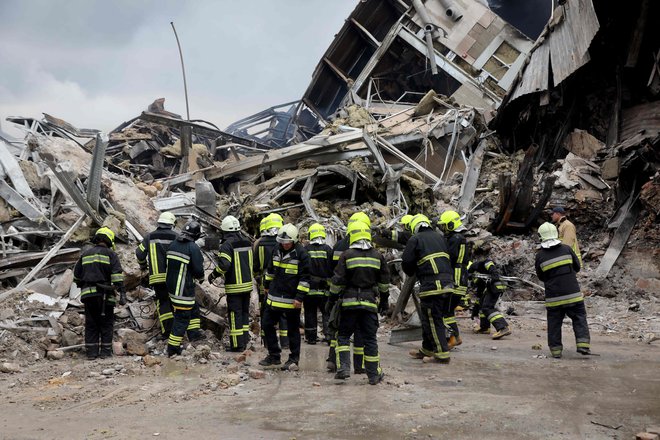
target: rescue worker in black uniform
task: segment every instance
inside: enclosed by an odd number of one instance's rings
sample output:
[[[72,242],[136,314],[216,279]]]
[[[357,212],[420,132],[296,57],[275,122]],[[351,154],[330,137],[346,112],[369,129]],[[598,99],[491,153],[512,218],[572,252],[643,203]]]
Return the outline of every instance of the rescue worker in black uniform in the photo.
[[[215,279],[221,276],[225,278],[225,290],[227,298],[227,319],[230,329],[228,350],[233,352],[244,351],[250,342],[249,311],[252,282],[253,261],[252,244],[249,239],[240,233],[240,222],[236,217],[229,215],[222,220],[221,227],[223,241],[217,254],[215,269],[208,275],[208,281],[211,285]]]
[[[366,374],[364,360],[364,343],[360,329],[358,327],[353,334],[353,366],[355,374]],[[334,271],[343,252],[349,248],[350,244],[348,234],[334,245],[333,252],[332,271]],[[330,330],[333,334],[330,343],[329,355],[326,361],[326,367],[329,372],[336,372],[336,354],[335,349],[337,346],[337,328],[334,333]],[[352,223],[358,221],[364,223],[370,228],[371,222],[367,214],[363,212],[355,212],[349,219],[347,227]],[[333,305],[328,302],[326,308],[329,315]]]
[[[466,229],[463,225],[459,214],[451,209],[442,213],[437,223],[444,235],[448,245],[450,260],[453,270],[453,279],[454,289],[447,302],[447,308],[443,319],[445,326],[449,328],[451,332],[448,341],[448,345],[450,349],[463,343],[455,315],[456,307],[467,303],[467,289],[468,279],[467,266],[470,260],[469,250],[465,236],[461,232]]]
[[[399,244],[405,246],[407,242],[410,238],[412,234],[409,229],[409,224],[413,217],[411,214],[407,214],[402,216],[398,223],[398,227],[391,229],[382,229],[378,231],[378,235],[385,239],[390,240]]]
[[[495,332],[491,338],[496,340],[511,334],[510,327],[502,314],[496,307],[497,302],[502,294],[506,291],[507,285],[500,278],[500,273],[495,263],[487,256],[489,249],[488,244],[482,244],[474,249],[474,257],[482,259],[469,263],[468,270],[470,274],[478,274],[488,276],[490,279],[477,278],[473,278],[473,284],[475,288],[476,301],[473,306],[471,318],[479,317],[480,322],[473,328],[473,332],[479,334],[489,334],[491,325],[495,328]]]
[[[204,338],[201,329],[201,322],[199,314],[199,308],[195,300],[195,281],[200,282],[204,280],[204,266],[203,258],[200,248],[195,242],[201,235],[201,225],[195,221],[189,221],[184,227],[181,233],[170,246],[167,253],[167,260],[166,283],[173,308],[174,319],[168,341],[167,354],[171,356],[180,354],[183,337],[187,332],[189,341],[193,342]]]
[[[447,308],[447,303],[454,287],[452,282],[453,273],[448,252],[448,245],[443,235],[432,229],[430,220],[424,214],[417,214],[411,222],[411,228],[414,234],[408,242],[402,256],[402,269],[409,276],[416,275],[420,288],[419,294],[421,311],[420,318],[422,325],[423,344],[421,348],[409,352],[412,357],[428,362],[449,363],[450,357],[443,320],[443,315]]]
[[[290,356],[285,364],[281,368],[282,370],[297,371],[300,357],[301,336],[298,330],[300,326],[300,313],[303,301],[310,289],[309,278],[309,269],[310,265],[308,253],[298,241],[298,230],[293,224],[285,224],[279,230],[277,238],[279,245],[275,250],[268,268],[264,277],[265,290],[267,295],[263,321],[266,344],[269,353],[267,357],[258,363],[263,366],[272,366],[281,364],[281,349],[278,342],[275,326],[279,321],[282,315],[286,315],[287,322],[292,331],[289,335]]]
[[[263,330],[263,322],[264,310],[266,303],[266,297],[264,289],[263,277],[272,259],[273,252],[278,245],[276,238],[277,232],[283,225],[283,219],[278,213],[272,213],[262,219],[260,223],[260,236],[253,245],[253,256],[254,262],[253,269],[258,289],[260,308],[260,324],[262,341],[265,336]],[[289,342],[286,318],[283,314],[278,324],[278,332],[281,349],[289,349]]]
[[[167,262],[166,256],[167,250],[178,234],[173,230],[176,220],[175,214],[169,212],[163,212],[158,219],[158,225],[156,230],[146,235],[135,251],[136,256],[141,269],[150,271],[148,281],[156,296],[156,309],[160,324],[162,339],[168,339],[172,324],[173,319],[172,308],[165,282]]]
[[[388,309],[389,287],[389,270],[384,256],[372,247],[370,229],[365,223],[357,221],[349,224],[347,230],[350,246],[340,257],[331,281],[329,302],[339,302],[341,307],[336,354],[337,371],[334,379],[346,379],[350,377],[350,338],[356,329],[360,329],[364,343],[364,360],[366,372],[371,385],[375,385],[382,381],[384,375],[381,368],[376,335],[379,326],[378,312],[384,313]]]
[[[119,305],[126,305],[126,295],[123,282],[124,278],[122,268],[118,256],[114,251],[115,233],[105,226],[97,230],[92,240],[93,246],[82,253],[74,268],[74,281],[81,290],[81,299],[85,309],[85,345],[87,358],[91,360],[98,357],[105,358],[112,356],[112,346],[114,319],[115,290],[120,293]]]
[[[314,223],[309,227],[308,234],[310,242],[305,248],[309,254],[310,260],[310,290],[303,301],[305,336],[306,342],[313,345],[317,343],[318,312],[320,311],[322,315],[322,325],[324,340],[330,341],[328,326],[328,314],[325,305],[329,294],[328,287],[328,282],[332,275],[332,258],[333,252],[332,248],[325,243],[326,233],[324,226],[318,223]]]
[[[583,355],[590,355],[590,337],[584,300],[576,275],[581,266],[580,260],[570,247],[559,241],[557,228],[553,224],[546,222],[539,227],[538,231],[541,241],[541,246],[536,254],[535,269],[540,280],[544,282],[547,317],[548,345],[553,358],[561,358],[563,349],[562,340],[562,323],[565,316],[569,317],[572,321],[576,342],[577,352]]]

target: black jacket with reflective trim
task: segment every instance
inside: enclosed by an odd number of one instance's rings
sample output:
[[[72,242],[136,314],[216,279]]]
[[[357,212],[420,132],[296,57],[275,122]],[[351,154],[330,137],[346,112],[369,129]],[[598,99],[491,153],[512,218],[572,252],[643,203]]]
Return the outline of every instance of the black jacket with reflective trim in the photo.
[[[194,280],[204,280],[204,270],[203,257],[199,246],[194,242],[187,238],[179,237],[170,246],[167,253],[167,262],[166,283],[169,295],[174,304],[185,305],[190,305],[194,304],[195,292]]]
[[[310,261],[308,253],[300,243],[296,243],[292,250],[286,251],[279,244],[273,253],[272,259],[264,277],[264,286],[268,291],[268,298],[275,297],[273,298],[295,299],[302,302],[305,296],[309,291],[309,285]]]
[[[74,268],[74,280],[78,286],[82,289],[81,296],[83,299],[102,295],[103,291],[95,289],[98,284],[112,285],[121,292],[124,288],[123,278],[123,271],[118,256],[114,251],[103,245],[95,245],[86,250],[82,253]],[[110,301],[114,301],[114,297],[106,299]]]
[[[454,270],[453,281],[455,288],[462,288],[462,290],[466,290],[468,281],[467,268],[470,259],[467,241],[463,234],[454,231],[450,231],[444,236],[447,241],[451,264]]]
[[[544,282],[546,302],[550,299],[575,294],[580,292],[580,288],[576,274],[580,269],[580,261],[570,247],[561,243],[549,248],[540,248],[536,254],[535,265],[536,273],[539,279]]]
[[[309,243],[305,248],[310,258],[310,291],[324,291],[328,289],[328,280],[332,275],[332,265],[333,250],[328,244],[323,244]]]
[[[435,293],[445,293],[444,290],[453,286],[453,270],[451,266],[448,250],[448,246],[444,237],[439,233],[430,228],[423,228],[416,234],[411,237],[407,244],[402,256],[402,268],[407,275],[416,275],[420,285],[420,294],[424,292]],[[435,282],[440,281],[441,287]]]
[[[262,275],[267,269],[272,259],[272,255],[278,244],[275,236],[262,236],[256,240],[253,247],[253,257],[254,261],[253,266],[254,275]]]
[[[227,294],[244,293],[252,291],[252,283],[253,261],[252,244],[248,238],[238,233],[229,233],[225,232],[223,241],[217,254],[215,274],[224,276],[225,280],[225,290]]]
[[[382,254],[373,248],[367,250],[351,248],[343,252],[335,269],[331,282],[331,296],[342,295],[342,307],[359,308],[375,311],[381,295],[389,297],[389,287],[390,275],[387,262]]]
[[[349,236],[347,235],[336,243],[333,249],[331,268],[333,272],[336,267],[343,252],[349,249],[350,244],[349,240]]]
[[[474,278],[474,285],[477,296],[481,297],[485,294],[487,289],[491,290],[494,293],[500,293],[507,288],[505,283],[499,280],[500,275],[501,275],[495,263],[489,258],[483,260],[471,263],[469,267],[469,273],[477,273],[485,275],[489,275],[492,277],[491,281],[478,278]]]
[[[167,263],[166,253],[169,247],[178,235],[173,229],[158,227],[156,230],[146,235],[140,245],[135,249],[135,255],[142,270],[149,268],[149,284],[156,284],[165,283]]]

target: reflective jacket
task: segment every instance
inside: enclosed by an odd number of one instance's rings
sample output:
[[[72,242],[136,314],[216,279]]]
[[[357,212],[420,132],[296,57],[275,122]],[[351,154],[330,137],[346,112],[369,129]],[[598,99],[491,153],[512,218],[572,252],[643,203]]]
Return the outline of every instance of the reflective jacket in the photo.
[[[273,253],[278,244],[275,236],[262,236],[256,240],[253,246],[253,274],[258,286],[260,294],[263,294],[263,286],[262,277],[265,273],[272,258]]]
[[[444,237],[439,233],[430,228],[422,228],[419,232],[411,237],[404,250],[402,257],[402,269],[409,276],[416,275],[420,285],[420,298],[453,292],[453,271],[450,261],[447,243]]]
[[[294,299],[302,302],[305,296],[310,291],[309,276],[310,260],[307,252],[300,243],[296,243],[292,250],[286,251],[279,244],[273,253],[272,259],[264,277],[264,287],[268,292],[266,303],[274,308],[285,309],[294,309]]]
[[[475,278],[474,283],[476,293],[478,297],[483,297],[488,287],[493,293],[502,293],[507,287],[507,285],[499,279],[500,273],[495,264],[491,259],[487,258],[484,260],[470,263],[469,268],[469,273],[477,273],[491,276],[491,280],[486,280],[479,278]]]
[[[332,276],[332,262],[333,250],[329,245],[325,244],[310,243],[305,248],[310,258],[310,290],[307,296],[317,296],[326,295],[328,288],[328,284],[329,280]]]
[[[341,307],[346,308],[356,308],[377,312],[378,304],[381,298],[386,299],[389,295],[389,268],[383,255],[374,248],[365,250],[361,249],[350,248],[342,253],[331,281],[330,290],[331,298],[338,294],[341,298]]]
[[[115,302],[114,295],[109,294],[113,292],[112,285],[119,291],[123,291],[124,287],[123,281],[124,281],[123,271],[118,256],[114,251],[103,245],[96,245],[84,251],[74,267],[74,280],[81,289],[81,300],[84,301],[88,298],[100,296],[106,293],[106,300],[110,302]],[[107,286],[105,289],[101,286]]]
[[[172,304],[176,307],[185,309],[190,308],[195,304],[195,288],[194,281],[195,279],[200,281],[204,279],[204,272],[203,257],[199,246],[188,238],[178,237],[170,246],[167,253],[167,262],[166,283]]]
[[[578,258],[569,246],[560,243],[549,248],[540,248],[536,255],[535,267],[538,278],[544,282],[545,292],[545,303],[546,307],[557,307],[584,301],[576,275],[580,268],[580,262]]]
[[[342,239],[337,242],[333,248],[332,262],[331,267],[334,272],[336,267],[343,252],[347,250],[350,244],[348,235]]]
[[[214,271],[216,275],[222,275],[225,279],[225,290],[227,294],[250,293],[252,290],[253,255],[251,242],[244,236],[238,233],[224,233],[225,240],[221,244],[216,261],[217,265]]]
[[[467,283],[468,281],[467,266],[470,260],[469,249],[464,235],[458,232],[452,231],[445,235],[447,242],[451,264],[453,268],[453,275],[454,293],[465,295],[467,292]]]
[[[149,269],[149,285],[165,283],[166,276],[167,260],[166,256],[167,250],[172,242],[177,238],[178,234],[172,229],[168,227],[166,228],[158,227],[156,230],[146,235],[140,245],[136,248],[135,252],[139,265],[142,270]]]

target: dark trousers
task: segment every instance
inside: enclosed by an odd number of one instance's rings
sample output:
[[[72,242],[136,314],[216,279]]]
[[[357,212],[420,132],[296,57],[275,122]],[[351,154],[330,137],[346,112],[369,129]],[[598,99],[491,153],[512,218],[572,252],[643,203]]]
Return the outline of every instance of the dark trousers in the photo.
[[[336,351],[336,360],[337,370],[350,373],[351,360],[350,359],[350,338],[358,329],[363,343],[363,364],[369,378],[375,377],[381,373],[380,362],[376,335],[379,325],[377,312],[361,309],[343,308],[341,314],[341,318],[339,326]]]
[[[364,373],[365,363],[364,359],[365,351],[364,341],[360,327],[355,327],[353,334],[353,357],[354,373],[359,374]],[[338,345],[338,329],[334,333],[330,332],[330,346],[327,361],[334,363],[336,363],[336,349]],[[342,312],[342,320],[343,318],[343,310]]]
[[[576,341],[577,348],[590,348],[590,335],[587,322],[586,309],[583,301],[578,303],[555,307],[551,307],[547,308],[548,345],[552,355],[561,354],[563,348],[562,341],[562,323],[565,316],[567,316],[571,319]]]
[[[322,317],[322,326],[324,337],[328,338],[328,314],[325,313],[326,295],[307,295],[304,299],[304,317],[305,337],[308,342],[317,342],[318,338],[317,332],[318,320],[318,313],[320,310]]]
[[[196,303],[189,308],[182,308],[178,306],[173,306],[173,314],[174,316],[172,328],[168,340],[168,353],[173,354],[180,353],[183,337],[187,332],[189,341],[193,341],[201,338],[201,324],[198,305]]]
[[[288,331],[286,318],[283,314],[278,323],[278,332],[281,346],[285,348],[289,346]],[[266,300],[266,295],[260,290],[259,298],[260,306],[260,317],[261,337],[265,338],[263,319],[265,312],[265,308],[267,307]]]
[[[463,299],[463,295],[461,294],[451,293],[453,294],[447,294],[447,299],[445,302],[445,309],[443,312],[443,322],[445,326],[449,328],[452,334],[457,337],[459,336],[459,330],[456,319],[455,315],[455,311],[456,307],[462,303]]]
[[[450,300],[451,294],[440,294],[421,298],[420,301],[422,332],[423,340],[421,351],[428,356],[433,356],[438,359],[449,359],[449,351],[443,318],[444,311],[448,308],[447,304]]]
[[[160,283],[150,286],[154,289],[156,296],[156,306],[162,334],[163,338],[167,339],[171,330],[173,321],[173,316],[172,307],[167,288],[165,283]]]
[[[483,331],[489,329],[491,324],[498,331],[508,326],[508,325],[504,317],[496,308],[496,304],[500,297],[500,293],[497,291],[492,291],[488,289],[481,300],[481,308],[479,316],[480,318],[480,327]]]
[[[290,352],[289,359],[299,363],[301,340],[300,333],[298,330],[300,326],[300,309],[286,309],[276,308],[266,305],[264,309],[264,315],[262,321],[265,340],[269,355],[279,359],[281,355],[282,350],[278,341],[277,333],[275,326],[280,322],[283,316],[287,323],[292,330],[288,337]]]
[[[230,332],[229,335],[230,347],[232,351],[243,351],[247,346],[250,340],[249,331],[249,317],[250,291],[245,293],[227,294],[228,318]]]
[[[102,296],[96,296],[83,299],[85,310],[85,342],[86,352],[88,357],[97,357],[99,354],[103,356],[112,356],[112,346],[114,319],[114,303],[108,301],[104,301]]]

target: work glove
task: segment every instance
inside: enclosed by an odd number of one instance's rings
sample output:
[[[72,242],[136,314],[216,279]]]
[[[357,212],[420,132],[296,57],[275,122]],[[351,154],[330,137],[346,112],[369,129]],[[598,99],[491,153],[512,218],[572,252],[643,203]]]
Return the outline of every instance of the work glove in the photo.
[[[389,294],[381,294],[380,296],[380,300],[378,306],[378,312],[381,316],[385,316],[387,313],[389,309]]]
[[[122,306],[127,304],[127,298],[125,290],[124,291],[123,289],[119,291],[120,296],[119,299],[119,304]]]
[[[218,276],[215,272],[216,271],[213,271],[208,275],[207,280],[209,284],[213,284],[215,280]]]

